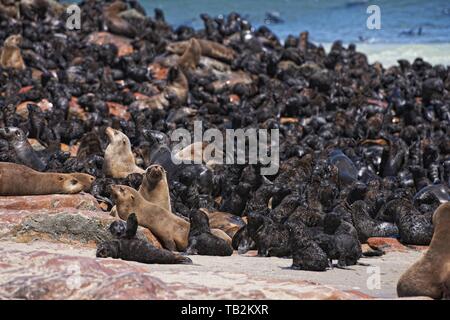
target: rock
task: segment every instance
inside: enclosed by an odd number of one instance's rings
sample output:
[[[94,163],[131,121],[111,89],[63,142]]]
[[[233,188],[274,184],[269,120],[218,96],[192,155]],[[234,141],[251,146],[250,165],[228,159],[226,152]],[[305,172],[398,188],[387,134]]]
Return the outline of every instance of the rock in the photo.
[[[115,220],[106,213],[100,211],[78,210],[71,208],[61,208],[63,209],[41,210],[3,210],[0,214],[0,239],[27,243],[37,240],[43,240],[51,242],[57,242],[94,248],[99,242],[111,240],[112,236],[108,229],[111,222]],[[146,228],[139,227],[137,235],[140,238],[147,241],[156,247],[161,248],[161,245],[154,235]]]
[[[122,119],[129,121],[131,117],[130,113],[128,111],[127,107],[121,104],[113,102],[106,102],[106,104],[109,110],[110,115],[115,116]]]
[[[106,32],[93,32],[87,37],[86,42],[94,43],[98,45],[113,44],[118,48],[118,57],[124,56],[133,53],[134,50],[131,44],[131,40],[125,37],[114,35],[110,33]]]
[[[371,248],[375,250],[381,250],[385,252],[394,251],[406,251],[408,248],[399,242],[396,238],[392,238],[372,237],[367,240],[367,243],[370,247]]]
[[[242,273],[210,271],[205,272],[196,270],[197,266],[175,265],[157,266],[112,259],[96,259],[94,249],[61,248],[61,244],[49,244],[42,242],[31,245],[2,242],[0,246],[0,265],[2,269],[0,276],[0,299],[197,299],[370,299],[370,297],[356,291],[342,291],[332,287],[301,280],[279,280],[267,278],[263,279]]]
[[[92,195],[85,193],[81,193],[77,194],[73,194],[69,195],[61,194],[30,196],[0,196],[0,208],[8,210],[32,210],[49,209],[72,208],[83,210],[90,210],[92,211],[101,210],[97,201]]]

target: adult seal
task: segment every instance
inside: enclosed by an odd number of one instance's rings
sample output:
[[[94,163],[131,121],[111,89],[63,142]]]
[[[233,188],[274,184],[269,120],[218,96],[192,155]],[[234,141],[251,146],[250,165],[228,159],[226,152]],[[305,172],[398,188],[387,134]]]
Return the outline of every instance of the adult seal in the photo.
[[[188,238],[190,226],[189,222],[173,214],[161,207],[145,200],[137,191],[130,187],[122,185],[115,185],[111,187],[111,194],[116,205],[118,214],[121,219],[126,220],[131,212],[136,213],[140,225],[149,229],[160,241],[165,248],[172,251],[184,251],[188,245]]]
[[[20,70],[25,70],[26,68],[19,46],[22,41],[22,36],[18,34],[16,35],[12,35],[7,38],[4,42],[3,48],[2,48],[0,56],[0,66],[5,69],[10,68]]]
[[[160,165],[156,164],[148,167],[145,172],[142,183],[138,191],[142,196],[146,200],[159,206],[172,213],[170,201],[169,189],[168,184],[166,173],[165,169]]]
[[[421,259],[414,264],[401,276],[397,285],[397,293],[399,297],[422,296],[427,296],[436,299],[450,299],[450,249],[449,245],[450,241],[450,201],[439,206],[433,214],[433,223],[435,230],[428,250]]]
[[[109,140],[109,144],[105,151],[103,169],[104,172],[107,177],[118,178],[126,178],[129,174],[136,173],[144,174],[142,173],[146,172],[135,164],[135,158],[132,152],[130,141],[126,135],[119,131],[108,127],[105,132]]]
[[[85,187],[75,178],[71,174],[43,172],[39,172],[23,165],[5,162],[0,162],[0,195],[7,196],[37,195],[58,194],[73,194],[81,192]]]

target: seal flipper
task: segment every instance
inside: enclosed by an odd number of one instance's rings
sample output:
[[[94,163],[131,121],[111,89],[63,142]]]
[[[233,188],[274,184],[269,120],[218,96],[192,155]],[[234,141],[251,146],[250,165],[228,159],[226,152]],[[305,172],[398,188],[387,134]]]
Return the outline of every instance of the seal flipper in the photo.
[[[135,213],[131,213],[128,217],[127,219],[126,228],[125,238],[130,239],[134,238],[136,235],[136,234],[138,227],[138,221]]]

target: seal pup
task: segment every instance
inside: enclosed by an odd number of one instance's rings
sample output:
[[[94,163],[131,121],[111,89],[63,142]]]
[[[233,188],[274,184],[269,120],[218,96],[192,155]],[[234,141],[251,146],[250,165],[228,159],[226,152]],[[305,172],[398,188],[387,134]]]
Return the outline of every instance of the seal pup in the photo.
[[[398,237],[399,233],[398,227],[394,224],[389,222],[385,222],[381,221],[371,218],[368,212],[368,207],[366,203],[362,200],[358,200],[352,204],[350,209],[352,217],[353,223],[358,233],[358,238],[361,243],[365,243],[369,237]]]
[[[143,198],[149,202],[153,203],[163,208],[172,214],[169,190],[166,172],[162,166],[157,164],[155,164],[148,167],[144,173],[142,183],[138,191]]]
[[[187,257],[175,254],[168,250],[156,248],[146,241],[136,238],[136,234],[138,226],[138,221],[135,213],[130,213],[126,222],[119,223],[116,221],[111,224],[109,230],[116,239],[100,243],[97,247],[96,253],[96,257],[101,258],[106,258],[110,257],[116,259],[120,259],[129,261],[133,261],[150,264],[192,264],[192,260]]]
[[[157,205],[146,201],[137,191],[130,187],[122,185],[115,185],[111,187],[111,195],[116,205],[118,215],[121,219],[126,220],[130,212],[135,212],[141,226],[148,228],[160,241],[165,248],[172,251],[184,251],[188,245],[188,239],[190,223]]]
[[[434,233],[429,247],[427,251],[420,260],[413,264],[400,278],[397,285],[397,293],[399,297],[422,296],[427,296],[436,299],[450,299],[450,249],[449,245],[450,241],[450,202],[446,202],[438,207],[433,215]]]
[[[103,167],[104,172],[107,177],[118,178],[125,178],[132,173],[138,173],[142,174],[146,171],[136,165],[134,156],[131,149],[131,144],[129,138],[123,133],[110,127],[108,127],[105,132],[109,140],[109,143],[105,151]]]
[[[3,47],[1,51],[0,58],[0,66],[5,69],[9,68],[21,70],[25,70],[26,68],[19,46],[22,42],[22,38],[20,34],[12,35],[7,38],[4,42]]]
[[[5,162],[0,162],[0,195],[9,196],[34,195],[61,194],[73,194],[81,192],[84,188],[83,184],[82,184],[70,174],[46,172],[39,172],[26,166],[18,164]]]
[[[293,262],[291,268],[296,270],[319,271],[325,271],[330,265],[329,260],[327,255],[316,242],[312,240],[305,225],[297,221],[293,222],[287,223],[287,227],[289,231],[289,242],[292,254]]]
[[[195,210],[190,213],[189,247],[186,250],[186,254],[194,254],[216,256],[230,256],[233,252],[231,245],[224,240],[214,235],[210,229],[208,216],[203,210]]]
[[[8,127],[4,128],[0,128],[0,137],[6,139],[12,147],[18,159],[21,163],[38,171],[45,171],[46,165],[38,156],[36,152],[32,147],[27,138],[24,132],[20,129],[16,127]]]

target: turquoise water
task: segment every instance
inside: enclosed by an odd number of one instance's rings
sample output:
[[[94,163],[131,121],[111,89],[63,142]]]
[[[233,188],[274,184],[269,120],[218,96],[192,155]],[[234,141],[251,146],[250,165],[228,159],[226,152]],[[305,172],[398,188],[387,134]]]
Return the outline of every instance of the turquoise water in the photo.
[[[164,10],[167,21],[176,26],[181,25],[189,25],[200,29],[204,25],[199,17],[200,13],[209,13],[212,17],[236,11],[245,17],[256,27],[265,24],[283,40],[288,34],[298,35],[300,31],[309,30],[312,42],[327,43],[339,39],[345,42],[384,43],[450,43],[450,0],[431,0],[427,1],[409,0],[360,1],[354,0],[334,0],[330,1],[318,0],[199,0],[192,1],[181,0],[140,0],[141,4],[146,8],[148,15],[153,15],[153,9],[157,7]],[[379,5],[381,12],[381,30],[369,30],[366,26],[366,21],[369,16],[366,12],[367,7],[371,4]],[[266,12],[270,12],[282,19],[283,23],[275,23],[274,19],[267,19]],[[421,31],[419,36],[419,27]]]

